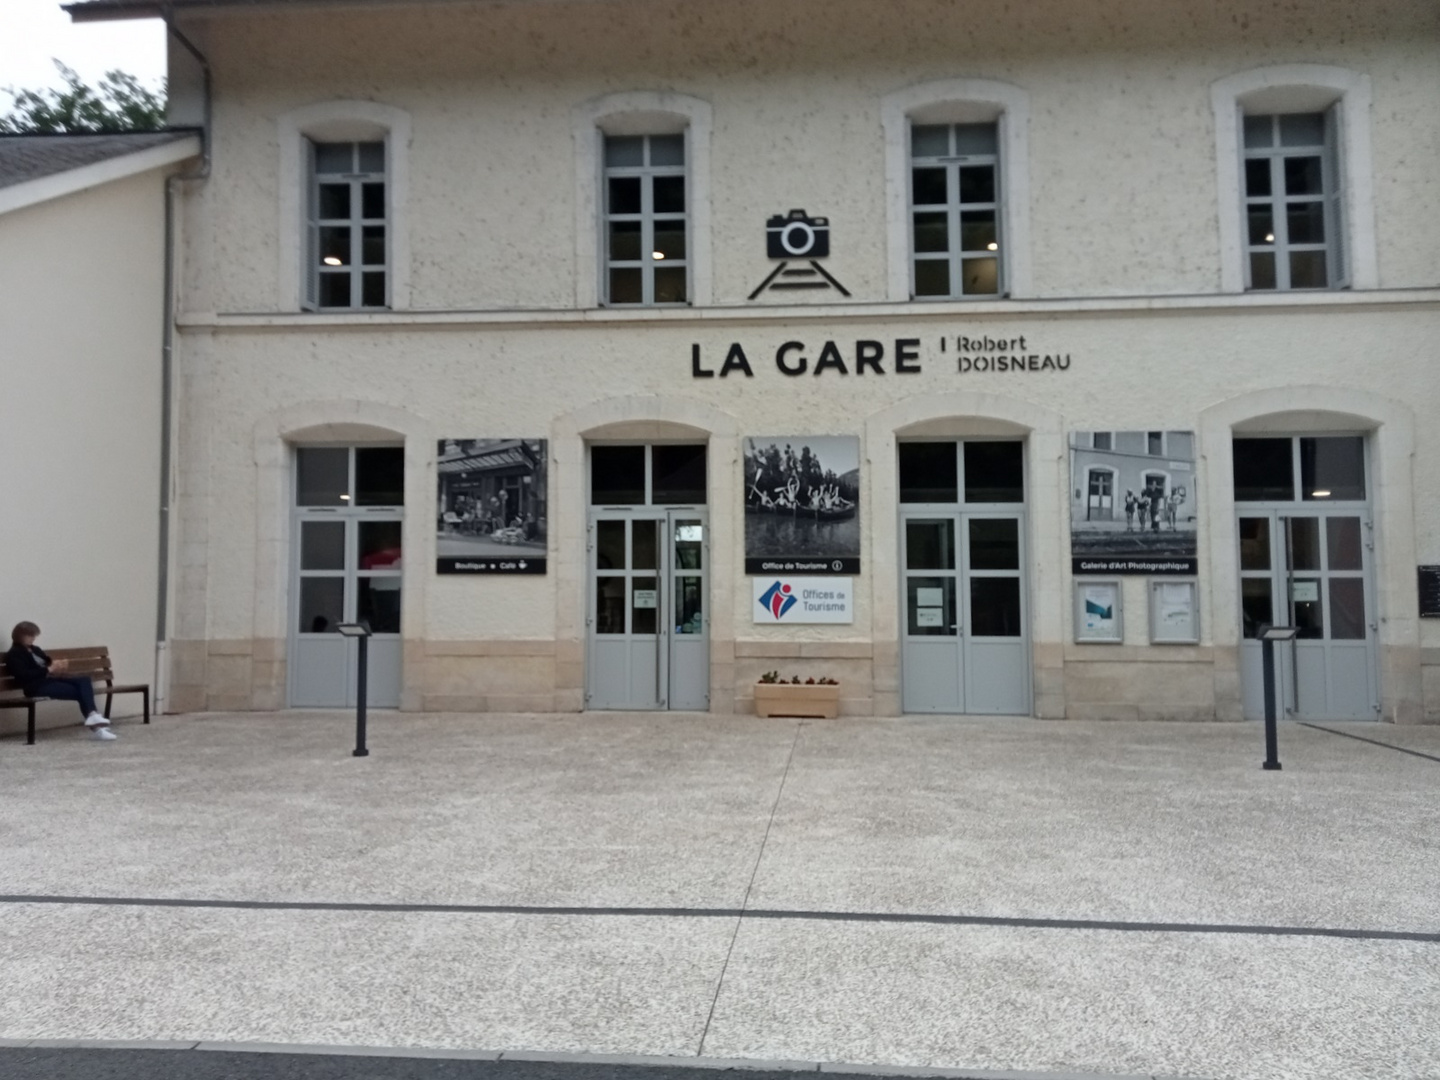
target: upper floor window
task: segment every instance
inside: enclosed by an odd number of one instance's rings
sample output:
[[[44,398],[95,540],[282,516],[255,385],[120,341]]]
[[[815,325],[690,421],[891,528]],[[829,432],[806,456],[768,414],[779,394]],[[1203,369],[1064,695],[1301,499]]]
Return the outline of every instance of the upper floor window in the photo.
[[[1371,77],[1361,72],[1317,64],[1290,64],[1239,71],[1211,83],[1216,150],[1221,290],[1265,292],[1379,287],[1371,129]]]
[[[911,201],[913,232],[913,295],[917,298],[932,297],[993,296],[1000,292],[1001,247],[998,127],[995,123],[911,126]]]
[[[917,299],[961,299],[1032,295],[1030,261],[1029,102],[1024,89],[993,80],[950,79],[913,85],[885,95],[880,106],[885,153],[885,194],[887,249],[887,296],[895,302]]]
[[[1340,185],[1336,154],[1335,111],[1243,116],[1244,194],[1247,234],[1247,287],[1252,290],[1321,289],[1339,284],[1344,279]]]
[[[685,134],[655,135],[604,135],[604,234],[607,302],[612,305],[675,305],[688,303],[691,297],[689,267],[689,228]]]
[[[321,310],[345,310],[387,307],[389,258],[386,147],[384,142],[321,142],[307,140],[309,163],[307,230],[307,306]]]
[[[277,116],[279,159],[279,231],[276,310],[347,312],[387,309],[405,311],[411,306],[408,196],[411,123],[407,112],[376,101],[323,101],[299,107]]]

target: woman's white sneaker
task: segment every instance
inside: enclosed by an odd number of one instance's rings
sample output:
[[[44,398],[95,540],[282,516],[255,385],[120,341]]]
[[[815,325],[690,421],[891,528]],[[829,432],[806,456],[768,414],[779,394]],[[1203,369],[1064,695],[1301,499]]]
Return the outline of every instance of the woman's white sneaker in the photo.
[[[110,720],[97,712],[92,712],[84,721],[85,726],[92,729],[104,727],[110,725]]]
[[[105,741],[116,740],[118,737],[106,727],[96,727],[92,729],[92,738],[96,740]]]

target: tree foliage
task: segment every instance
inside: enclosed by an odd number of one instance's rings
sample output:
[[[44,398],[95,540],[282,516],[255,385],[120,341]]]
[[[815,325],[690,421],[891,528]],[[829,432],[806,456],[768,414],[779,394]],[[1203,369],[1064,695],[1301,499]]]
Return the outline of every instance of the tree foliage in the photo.
[[[125,132],[161,130],[165,125],[165,106],[163,83],[159,92],[149,90],[134,76],[119,70],[108,71],[100,80],[96,89],[86,85],[77,73],[57,60],[53,60],[66,84],[66,89],[17,90],[12,87],[4,88],[14,99],[11,113],[0,117],[0,134]]]

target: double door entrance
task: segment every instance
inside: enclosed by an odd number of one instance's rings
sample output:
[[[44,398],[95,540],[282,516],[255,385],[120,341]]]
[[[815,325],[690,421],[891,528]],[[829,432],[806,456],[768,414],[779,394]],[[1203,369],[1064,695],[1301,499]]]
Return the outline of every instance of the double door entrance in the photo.
[[[346,515],[324,516],[314,511],[298,519],[299,551],[295,624],[291,649],[290,703],[295,707],[338,707],[355,705],[358,642],[337,632],[339,624],[364,620],[373,631],[368,646],[368,705],[393,708],[399,706],[402,648],[400,631],[402,587],[401,544],[402,518],[386,515],[362,518]]]
[[[368,643],[368,705],[390,709],[400,705],[403,649],[401,635],[403,580],[404,450],[400,447],[303,447],[296,450],[288,662],[288,700],[291,707],[342,707],[355,705],[358,643],[338,632],[338,625],[365,620],[373,631]]]
[[[588,528],[589,599],[586,704],[590,709],[709,709],[708,518],[704,507],[637,508],[592,510]]]
[[[904,712],[955,714],[1029,714],[1031,710],[1031,673],[1025,581],[1024,514],[1014,511],[937,513],[917,510],[902,513],[902,695]]]
[[[1256,635],[1263,624],[1296,626],[1299,632],[1294,642],[1275,646],[1279,714],[1295,719],[1328,720],[1376,719],[1379,714],[1375,648],[1377,625],[1372,583],[1373,542],[1368,514],[1354,509],[1320,509],[1309,506],[1296,510],[1242,511],[1238,520],[1243,630],[1241,656],[1244,715],[1254,720],[1264,716],[1262,646]]]

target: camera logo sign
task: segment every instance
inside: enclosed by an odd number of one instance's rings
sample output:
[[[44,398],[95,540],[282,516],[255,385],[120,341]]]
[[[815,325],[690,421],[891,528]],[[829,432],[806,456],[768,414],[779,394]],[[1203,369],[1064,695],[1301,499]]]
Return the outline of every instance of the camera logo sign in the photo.
[[[836,290],[845,298],[851,295],[843,285],[821,266],[818,261],[830,255],[830,226],[828,218],[811,216],[803,209],[792,209],[786,214],[775,214],[766,221],[767,258],[781,261],[748,298],[753,301],[766,291]],[[807,260],[805,265],[792,265],[791,260]]]
[[[767,256],[773,259],[798,258],[823,258],[829,255],[830,232],[828,218],[811,217],[802,210],[791,210],[788,215],[774,215],[767,222]]]

